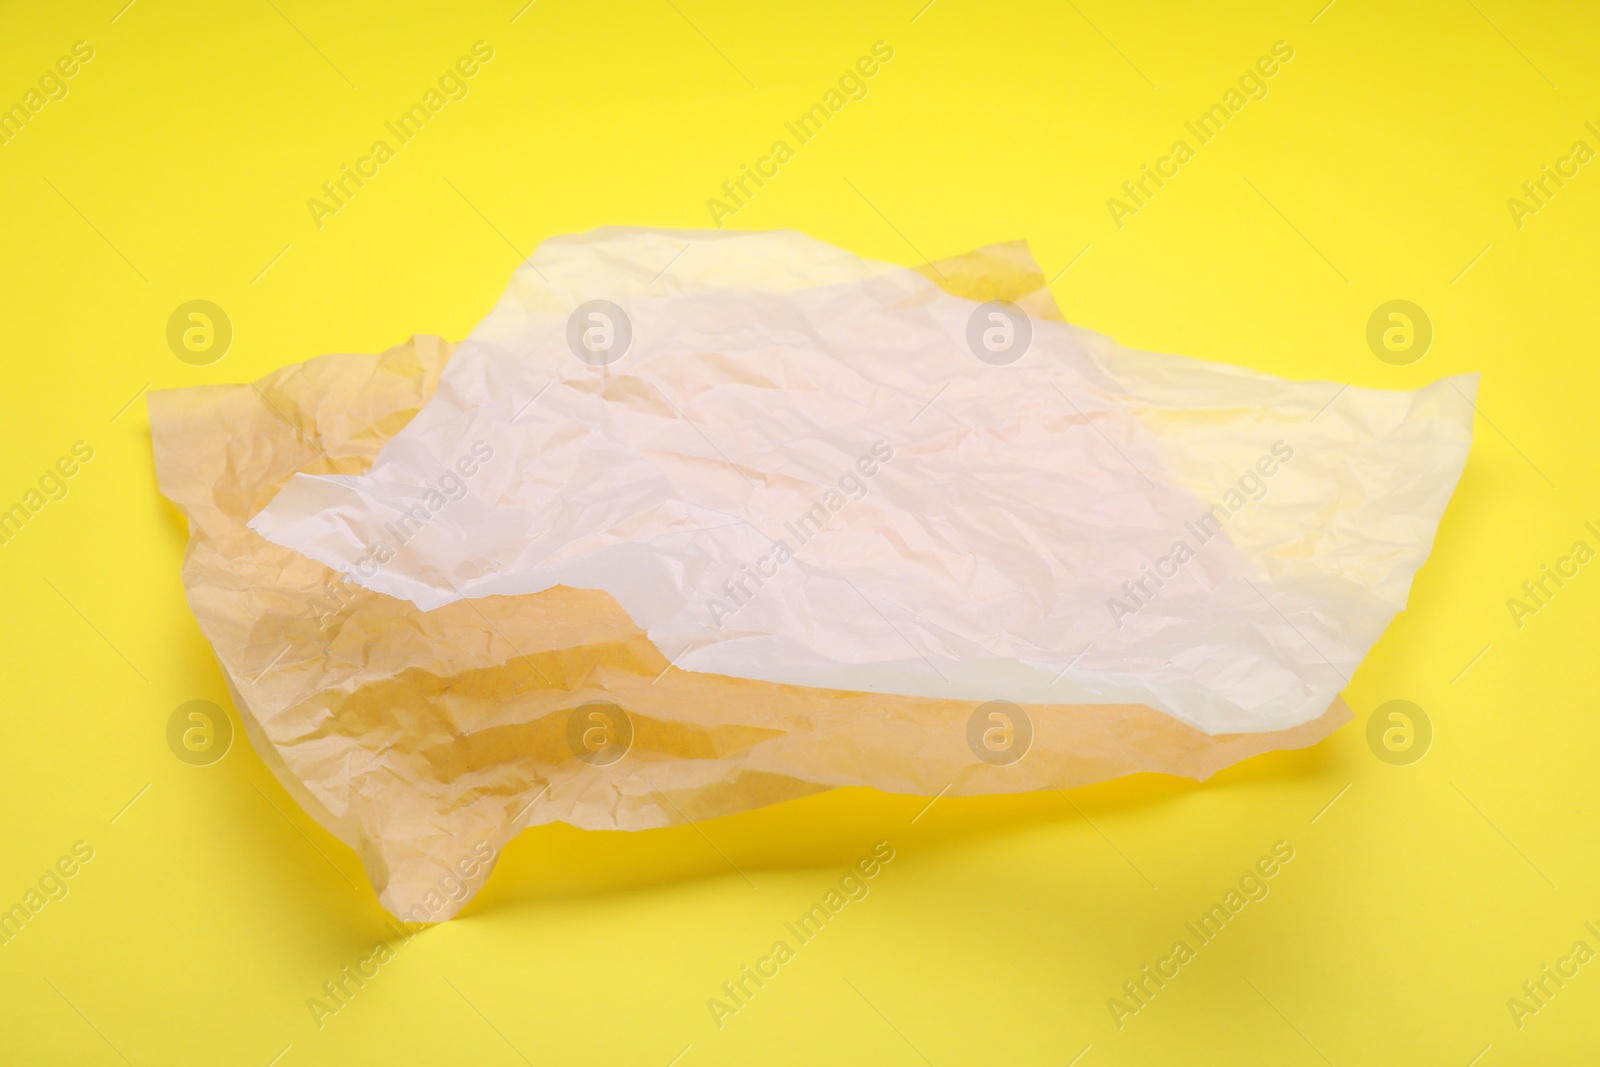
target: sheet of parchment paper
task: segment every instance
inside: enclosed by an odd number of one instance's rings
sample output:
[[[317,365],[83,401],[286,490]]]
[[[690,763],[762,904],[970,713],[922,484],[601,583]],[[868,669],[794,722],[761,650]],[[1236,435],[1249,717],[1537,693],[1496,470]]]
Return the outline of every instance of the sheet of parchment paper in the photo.
[[[614,228],[547,240],[513,277],[504,297],[453,356],[434,397],[361,476],[298,474],[250,524],[267,538],[342,571],[351,582],[434,609],[461,598],[534,593],[559,585],[606,590],[679,669],[805,686],[979,701],[1147,704],[1209,733],[1286,729],[1322,714],[1403,603],[1469,452],[1476,378],[1466,375],[1407,392],[1285,380],[1226,365],[1132,351],[1061,321],[954,294],[913,269],[867,260],[797,232],[675,231]]]
[[[1286,729],[1210,735],[1143,704],[1050,702],[1009,704],[782,684],[674,667],[609,593],[560,585],[540,592],[455,599],[432,610],[342,579],[340,572],[262,537],[248,525],[295,475],[361,475],[435,394],[454,347],[436,338],[420,337],[379,355],[333,355],[290,366],[251,384],[157,391],[148,399],[160,490],[188,516],[190,535],[182,576],[198,624],[213,646],[253,746],[311,816],[357,851],[383,905],[400,918],[423,923],[451,918],[482,884],[504,844],[525,827],[559,820],[587,829],[640,829],[710,818],[849,784],[930,796],[1067,788],[1146,770],[1200,779],[1258,752],[1312,745],[1351,717],[1336,696],[1319,716]],[[1008,299],[1039,320],[1060,320],[1041,274],[1022,245],[1002,244],[921,269],[946,291],[975,300]],[[1226,464],[1218,482],[1195,467],[1178,469],[1202,498],[1238,477]]]

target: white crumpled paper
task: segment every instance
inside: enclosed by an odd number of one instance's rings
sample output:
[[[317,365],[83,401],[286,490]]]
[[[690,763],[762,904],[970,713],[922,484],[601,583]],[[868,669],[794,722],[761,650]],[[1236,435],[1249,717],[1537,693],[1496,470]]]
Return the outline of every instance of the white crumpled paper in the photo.
[[[545,242],[445,368],[437,392],[363,475],[295,474],[249,527],[344,574],[345,579],[431,610],[460,599],[533,593],[559,585],[608,591],[679,669],[810,687],[1024,704],[1147,704],[1209,734],[1285,729],[1321,716],[1406,598],[1470,449],[1475,374],[1405,393],[1282,380],[1244,369],[1125,349],[1105,337],[1004,304],[957,298],[915,270],[866,260],[799,234],[607,229]]]

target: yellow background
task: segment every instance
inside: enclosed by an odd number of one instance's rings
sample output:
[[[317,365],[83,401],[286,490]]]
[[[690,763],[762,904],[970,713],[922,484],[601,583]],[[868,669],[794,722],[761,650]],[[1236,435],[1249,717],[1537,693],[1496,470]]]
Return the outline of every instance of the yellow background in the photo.
[[[1600,564],[1590,564],[1519,630],[1505,603],[1597,522],[1594,240],[1600,233],[1600,163],[1590,163],[1519,229],[1505,202],[1600,123],[1600,23],[1590,5],[1472,2],[1157,4],[836,3],[802,8],[708,0],[377,5],[360,12],[294,0],[9,6],[0,31],[0,103],[10,104],[79,39],[96,55],[0,154],[0,279],[6,387],[0,394],[0,507],[16,502],[78,439],[96,455],[0,554],[5,742],[0,749],[0,908],[15,902],[78,840],[96,855],[0,954],[0,1061],[23,1064],[682,1064],[1544,1064],[1600,1062],[1600,962],[1591,962],[1519,1030],[1505,1002],[1600,923],[1595,663]],[[1405,389],[1456,372],[1483,371],[1474,451],[1411,599],[1345,693],[1358,719],[1317,748],[1255,759],[1202,784],[1150,775],[1062,793],[954,801],[842,791],[696,826],[627,835],[546,827],[520,837],[464,916],[415,939],[320,1030],[305,1002],[388,933],[355,856],[296,809],[243,739],[215,766],[185,766],[166,748],[166,718],[188,699],[229,700],[179,584],[184,524],[155,489],[143,389],[240,380],[328,351],[377,351],[420,331],[461,339],[495,302],[516,263],[547,236],[610,224],[708,226],[707,201],[880,39],[895,57],[729,224],[795,228],[869,256],[909,263],[1027,237],[1069,318],[1128,343],[1303,377]],[[1279,839],[1296,849],[1272,887],[1120,1030],[1106,1004]],[[720,1030],[705,1005],[878,840],[897,850],[863,902],[853,903]],[[305,204],[478,39],[496,50],[469,88],[319,230]],[[1105,203],[1281,39],[1295,57],[1144,209],[1117,228]],[[1380,363],[1364,341],[1371,311],[1397,297],[1426,308],[1437,334],[1424,360],[1403,368]],[[226,308],[237,335],[224,360],[201,368],[178,361],[164,341],[172,309],[199,297]],[[1372,709],[1399,697],[1425,708],[1436,736],[1419,763],[1386,765],[1364,739]]]

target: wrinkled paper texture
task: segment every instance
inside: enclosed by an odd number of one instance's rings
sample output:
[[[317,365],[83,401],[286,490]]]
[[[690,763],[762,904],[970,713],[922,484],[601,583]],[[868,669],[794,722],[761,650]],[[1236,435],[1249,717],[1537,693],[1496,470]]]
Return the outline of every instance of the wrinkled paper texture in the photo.
[[[249,526],[304,480],[342,492],[376,474],[367,504],[402,501],[400,462],[427,467],[429,438],[391,451],[445,397],[436,427],[462,415],[490,365],[453,376],[464,353],[435,338],[420,337],[380,355],[332,355],[283,369],[254,384],[153,392],[149,401],[159,485],[191,524],[182,577],[201,630],[214,647],[251,741],[286,788],[319,822],[357,851],[385,907],[412,922],[448,919],[478,890],[503,845],[525,827],[559,820],[590,829],[638,829],[709,818],[849,784],[933,796],[1064,788],[1146,770],[1203,778],[1254,753],[1313,744],[1350,718],[1333,681],[1300,684],[1325,696],[1321,708],[1212,734],[1180,720],[1174,699],[1204,691],[1066,662],[1075,649],[1015,656],[993,673],[954,671],[946,684],[972,695],[929,693],[917,668],[868,660],[874,686],[765,678],[758,672],[691,668],[681,649],[677,666],[602,583],[495,592],[467,560],[500,542],[469,539],[461,501],[490,506],[488,474],[515,479],[517,435],[447,442],[451,466],[480,439],[495,453],[458,478],[472,493],[440,509],[410,541],[379,572],[443,589],[431,610],[263,537]],[[1294,457],[1260,480],[1269,485],[1184,564],[1205,574],[1231,582],[1241,567],[1299,643],[1263,645],[1292,678],[1309,677],[1307,637],[1334,635],[1315,662],[1348,674],[1340,651],[1399,611],[1458,474],[1471,422],[1440,388],[1394,394],[1299,384],[1185,359],[1132,352],[1064,324],[1024,246],[996,246],[914,271],[841,262],[820,285],[885,286],[911,310],[947,300],[1015,302],[1042,336],[1061,329],[1077,348],[1060,413],[1014,393],[1013,433],[1044,417],[1068,440],[1092,430],[1109,448],[1072,440],[1072,454],[1095,465],[1049,488],[1107,537],[1145,533],[1146,523],[1105,516],[1128,468],[1161,504],[1135,517],[1193,519],[1222,498],[1276,441],[1293,442]],[[971,449],[976,467],[999,446],[965,422],[982,397],[958,392],[948,410],[935,375],[924,374],[904,425],[931,423],[924,438],[896,437],[868,492],[840,509],[815,549],[856,519],[851,507],[898,500],[888,481],[944,447]],[[1033,575],[1023,606],[1032,611],[1053,594],[1049,569],[1029,571],[1022,547],[1047,560],[1048,548],[995,521],[994,561],[965,560],[975,590]],[[1041,695],[1017,701],[1031,737],[1015,762],[986,762],[968,740],[986,702],[1011,692]],[[774,298],[817,288],[814,248],[802,247],[796,263],[720,277],[704,263],[673,286],[763,285]],[[650,276],[625,256],[591,269],[634,274],[631,293],[666,284],[681,264],[650,281],[696,234],[611,231],[575,242],[642,241]],[[670,421],[626,357],[610,367],[563,367],[555,374]],[[739,472],[709,444],[658,426],[654,450],[721,492]],[[1177,641],[1191,594],[1146,583],[1156,594],[1121,620],[1162,619],[1141,641]],[[783,503],[838,480],[820,461],[810,473],[747,467]],[[725,364],[709,359],[705,379],[672,400],[706,416]],[[533,417],[520,391],[489,397],[501,430]],[[596,724],[627,737],[618,757],[595,758],[587,736]],[[804,574],[853,561],[801,548],[788,568]],[[796,427],[753,402],[748,415],[782,444]],[[709,527],[686,500],[684,528],[660,535],[692,545]],[[926,641],[924,624],[892,613],[874,623]],[[533,284],[533,305],[556,297],[524,267],[506,300]],[[571,423],[557,446],[581,452],[596,424]],[[1026,689],[1030,676],[1059,661],[1060,688]],[[1122,572],[1106,571],[1093,609],[1103,613]],[[638,531],[672,516],[660,506],[631,514]],[[580,269],[566,298],[596,295]],[[708,436],[731,428],[680,410]],[[620,504],[594,537],[623,530]],[[1300,462],[1325,447],[1344,452],[1319,464]],[[1000,634],[1012,653],[1037,636]],[[996,481],[1038,476],[1034,461]],[[762,634],[744,621],[755,596],[728,623]],[[1026,373],[1027,358],[989,370]],[[443,471],[429,469],[421,485],[437,488]],[[923,542],[956,543],[930,527]],[[327,505],[292,516],[312,522]],[[851,626],[872,609],[858,600]]]
[[[250,524],[267,538],[333,567],[354,583],[434,609],[461,598],[534,593],[560,585],[608,591],[677,668],[794,685],[981,701],[1149,704],[1209,733],[1282,729],[1320,716],[1404,602],[1471,445],[1473,378],[1444,381],[1410,393],[1286,381],[1235,368],[1124,350],[1099,336],[1041,316],[1015,322],[911,269],[865,260],[794,232],[606,230],[547,241],[516,274],[503,300],[455,353],[435,396],[361,477],[298,474]],[[598,366],[574,354],[586,331],[623,344]],[[984,334],[1018,343],[1007,363],[990,362]],[[612,302],[601,318],[584,310],[596,296]]]

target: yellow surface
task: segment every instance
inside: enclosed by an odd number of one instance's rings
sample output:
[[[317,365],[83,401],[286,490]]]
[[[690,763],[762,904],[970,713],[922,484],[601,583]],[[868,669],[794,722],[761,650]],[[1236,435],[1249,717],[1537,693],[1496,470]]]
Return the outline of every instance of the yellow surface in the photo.
[[[1600,564],[1586,564],[1518,625],[1506,603],[1581,539],[1600,549],[1594,312],[1600,164],[1588,162],[1533,213],[1506,204],[1581,141],[1600,150],[1599,19],[1583,4],[1245,4],[1205,14],[1186,5],[836,4],[777,14],[774,5],[645,0],[608,11],[559,0],[349,12],[293,0],[10,7],[0,33],[0,103],[18,102],[81,39],[94,54],[0,151],[0,279],[8,347],[0,438],[0,509],[19,502],[79,440],[94,454],[0,551],[6,742],[0,755],[0,908],[21,902],[60,858],[75,873],[0,951],[0,1062],[24,1064],[682,1064],[1574,1064],[1600,1061],[1600,963],[1572,960],[1575,941],[1600,951],[1600,882],[1594,649]],[[464,917],[399,944],[350,853],[296,809],[240,736],[220,763],[190,767],[167,748],[167,718],[187,700],[229,702],[181,594],[182,522],[155,491],[142,389],[242,380],[326,351],[378,351],[420,330],[459,339],[493,304],[515,264],[545,236],[608,224],[709,225],[708,199],[781,138],[796,151],[727,225],[797,228],[864,254],[910,263],[1027,236],[1069,318],[1134,345],[1245,364],[1278,374],[1401,388],[1465,370],[1484,372],[1475,449],[1411,601],[1345,691],[1358,719],[1316,749],[1255,759],[1202,784],[1148,776],[1062,794],[942,801],[843,791],[697,826],[628,835],[545,828],[520,837]],[[306,205],[480,39],[494,57],[320,229]],[[1435,328],[1425,359],[1393,367],[1367,347],[1368,316],[1394,298],[1420,304]],[[168,316],[194,298],[216,302],[235,328],[225,359],[195,367],[167,348]],[[1421,761],[1391,766],[1367,745],[1367,716],[1393,698],[1424,708],[1434,739]],[[808,945],[785,930],[881,840],[895,857]],[[881,39],[895,54],[807,145],[784,130]],[[1281,840],[1294,854],[1209,945],[1185,930]],[[1185,130],[1280,40],[1294,55],[1208,144]],[[1195,154],[1119,229],[1106,202],[1182,138]],[[1183,938],[1195,955],[1120,1029],[1107,1003]],[[782,939],[795,954],[719,1028],[706,1004]],[[319,1027],[306,1003],[385,938],[395,942],[374,977]],[[1506,1002],[1565,958],[1578,973],[1519,1021]]]

